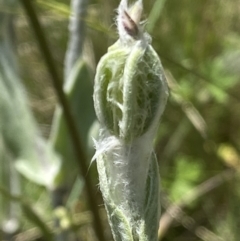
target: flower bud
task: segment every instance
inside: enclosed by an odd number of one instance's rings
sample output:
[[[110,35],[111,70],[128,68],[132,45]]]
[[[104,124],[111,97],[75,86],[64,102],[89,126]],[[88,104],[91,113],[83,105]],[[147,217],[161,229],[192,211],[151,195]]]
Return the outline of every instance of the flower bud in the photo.
[[[125,46],[119,41],[114,46],[110,47],[108,52],[99,62],[95,79],[95,86],[94,97],[96,114],[101,124],[105,126],[110,133],[126,141],[130,141],[144,134],[150,127],[161,115],[165,106],[168,94],[166,81],[160,60],[153,48],[148,44],[141,40],[137,40],[131,47]]]
[[[109,48],[107,53],[103,56],[98,65],[95,78],[94,95],[94,106],[101,128],[98,141],[96,141],[96,153],[93,159],[96,159],[99,176],[100,186],[113,235],[115,241],[156,241],[160,214],[159,193],[159,176],[157,160],[153,150],[153,140],[161,116],[165,107],[168,95],[168,89],[162,65],[158,56],[150,44],[151,38],[144,30],[141,22],[142,6],[142,0],[139,0],[128,8],[126,0],[122,0],[119,7],[117,20],[119,35],[119,40]]]

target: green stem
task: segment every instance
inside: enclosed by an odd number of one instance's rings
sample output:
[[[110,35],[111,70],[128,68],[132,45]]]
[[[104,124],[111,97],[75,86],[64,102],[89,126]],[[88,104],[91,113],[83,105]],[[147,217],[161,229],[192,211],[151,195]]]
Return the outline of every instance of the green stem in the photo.
[[[37,38],[38,43],[44,58],[46,65],[51,76],[53,84],[55,88],[56,93],[63,110],[69,131],[76,154],[78,161],[77,163],[80,169],[85,180],[88,197],[89,204],[94,216],[94,224],[96,233],[100,241],[105,241],[104,237],[103,230],[100,217],[98,211],[96,200],[94,195],[93,186],[90,177],[90,175],[86,175],[87,171],[86,157],[84,152],[82,146],[78,133],[75,122],[68,103],[63,90],[62,85],[63,81],[59,76],[55,67],[54,61],[49,48],[43,31],[38,19],[35,11],[30,0],[20,0],[28,16],[33,28],[33,30]]]

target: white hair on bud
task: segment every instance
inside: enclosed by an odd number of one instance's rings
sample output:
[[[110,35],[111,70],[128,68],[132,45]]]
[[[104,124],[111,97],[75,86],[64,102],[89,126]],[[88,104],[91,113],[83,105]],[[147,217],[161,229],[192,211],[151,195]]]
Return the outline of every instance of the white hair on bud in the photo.
[[[142,0],[139,0],[134,3],[130,6],[128,5],[128,1],[126,0],[122,0],[119,5],[118,9],[117,10],[118,14],[116,18],[116,23],[118,31],[120,42],[125,46],[131,47],[136,41],[136,40],[140,40],[142,43],[149,44],[151,43],[151,38],[145,31],[144,33],[144,28],[146,21],[141,21],[142,14],[143,10],[143,4]]]
[[[130,7],[130,13],[131,17],[136,24],[139,25],[140,23],[141,18],[143,10],[143,5],[142,0],[140,0],[136,2]]]
[[[104,153],[109,152],[110,152],[115,149],[119,149],[118,148],[120,145],[120,140],[116,137],[114,135],[110,135],[110,136],[103,138],[102,138],[98,141],[97,141],[94,139],[93,139],[96,151],[96,152],[91,161],[91,162],[95,160],[101,155]],[[100,136],[102,131],[103,133],[103,130],[100,130]]]
[[[127,0],[122,0],[118,8],[118,15],[116,19],[119,36],[121,41],[124,43],[131,41],[131,39],[140,39],[141,33],[140,21],[142,13],[143,8],[141,0],[136,1],[133,5],[129,7],[128,4]]]

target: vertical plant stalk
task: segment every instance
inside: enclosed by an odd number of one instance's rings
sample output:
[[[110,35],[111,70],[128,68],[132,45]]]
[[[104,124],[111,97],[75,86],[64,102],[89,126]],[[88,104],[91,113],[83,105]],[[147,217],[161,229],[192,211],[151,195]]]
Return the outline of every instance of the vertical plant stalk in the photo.
[[[69,27],[69,33],[70,33],[69,37],[68,46],[65,59],[65,81],[67,80],[72,69],[76,62],[82,54],[83,44],[84,46],[85,32],[85,25],[84,18],[86,15],[86,11],[88,3],[88,0],[72,0],[71,3],[71,13]]]
[[[93,186],[89,175],[86,175],[87,171],[87,167],[85,154],[82,147],[81,142],[79,138],[76,126],[68,103],[62,88],[62,81],[58,74],[55,66],[54,61],[49,48],[46,40],[41,26],[38,20],[37,16],[30,0],[21,0],[21,2],[33,27],[33,30],[37,38],[38,43],[44,58],[45,62],[52,79],[59,101],[62,106],[68,128],[69,128],[69,132],[72,139],[72,143],[74,147],[78,161],[78,165],[83,177],[85,178],[86,188],[88,196],[89,205],[93,213],[94,219],[94,225],[97,237],[101,241],[105,241],[102,228],[101,221],[98,210],[94,195]]]
[[[82,58],[82,50],[84,42],[85,29],[85,25],[84,18],[86,14],[86,10],[88,2],[88,0],[71,0],[71,11],[69,25],[69,36],[68,45],[65,58],[64,79],[65,92],[69,101],[69,104],[72,108],[72,112],[76,111],[73,107],[77,106],[77,113],[79,111],[79,107],[80,103],[74,105],[72,102],[80,99],[73,98],[74,94],[70,96],[66,90],[66,86],[70,83],[72,78],[71,76],[74,71],[75,65],[78,59]],[[62,170],[66,170],[67,167],[74,166],[69,163],[76,163],[75,155],[71,156],[68,152],[63,152],[67,149],[69,138],[68,131],[66,127],[65,120],[62,114],[61,106],[57,106],[54,115],[53,123],[57,128],[55,127],[56,132],[52,131],[50,139],[51,143],[57,151],[63,158]],[[65,205],[66,194],[69,193],[69,189],[72,185],[70,178],[66,177],[67,181],[69,180],[71,184],[64,187],[57,188],[51,192],[52,200],[52,205],[55,210]],[[60,228],[61,231],[56,235],[56,240],[60,241],[69,240],[71,234],[71,230],[67,229],[63,230]],[[56,218],[55,223],[55,227],[60,227],[60,221],[59,218]],[[70,171],[72,178],[76,177],[77,172]],[[58,145],[63,137],[65,139],[63,143],[64,147]],[[81,96],[81,89],[76,89],[77,96]],[[82,124],[80,120],[75,116],[75,121],[78,121],[77,126]],[[76,79],[76,82],[83,81],[88,81],[88,79]],[[83,137],[83,133],[80,128],[81,137]],[[79,67],[79,71],[81,71],[81,67]],[[77,86],[75,83],[75,89]],[[83,85],[80,87],[84,87]],[[84,118],[83,116],[80,117]]]
[[[96,143],[96,156],[100,185],[109,219],[110,224],[115,241],[156,241],[160,215],[160,209],[159,176],[157,160],[153,148],[153,139],[166,104],[168,95],[168,89],[162,65],[158,56],[151,45],[151,38],[145,31],[141,17],[143,9],[141,0],[136,1],[133,5],[129,6],[126,0],[122,0],[118,9],[117,24],[119,35],[119,40],[109,48],[107,54],[102,57],[98,65],[95,78],[94,95],[94,106],[101,128],[99,139]]]

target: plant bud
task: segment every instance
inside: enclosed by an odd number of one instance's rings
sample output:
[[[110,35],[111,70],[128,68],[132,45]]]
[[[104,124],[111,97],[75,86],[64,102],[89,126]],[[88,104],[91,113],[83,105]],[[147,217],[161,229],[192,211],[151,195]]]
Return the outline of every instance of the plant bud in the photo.
[[[142,12],[142,0],[138,1],[128,8],[126,0],[122,0],[119,7],[117,21],[119,36],[119,40],[109,48],[98,64],[95,78],[94,95],[94,106],[101,128],[96,146],[96,152],[93,158],[97,160],[97,165],[99,176],[100,186],[113,235],[115,241],[156,241],[160,214],[159,193],[159,176],[157,160],[153,150],[153,139],[166,103],[168,95],[168,89],[162,65],[158,56],[151,45],[151,38],[144,30],[140,21]]]
[[[95,81],[95,90],[94,94],[95,108],[99,121],[107,128],[110,133],[127,141],[131,140],[142,135],[148,130],[155,120],[159,118],[165,106],[167,98],[167,87],[162,66],[158,57],[151,45],[145,45],[142,40],[137,40],[134,45],[130,47],[124,46],[119,42],[113,47],[109,49],[108,53],[100,60],[97,70]]]

